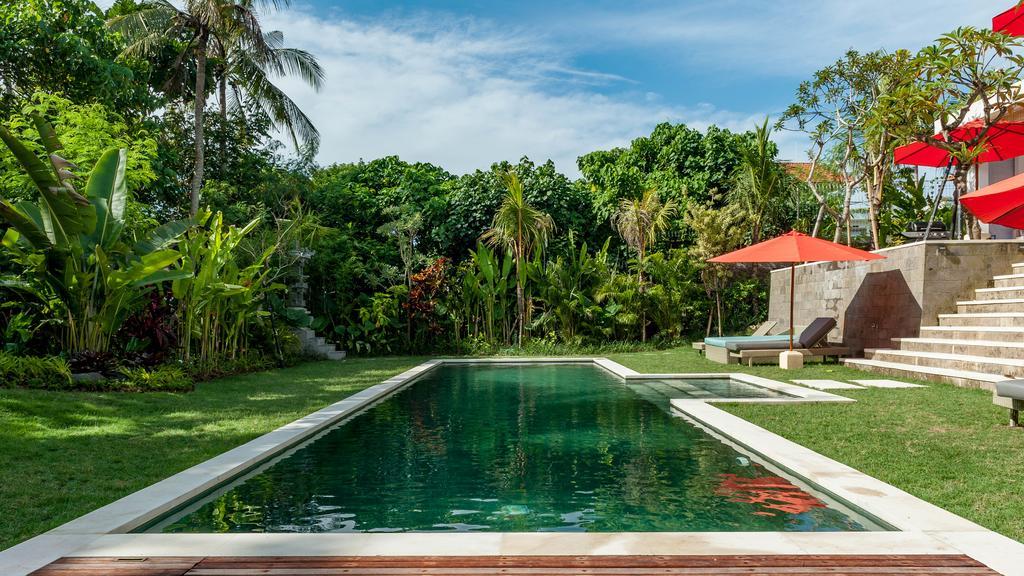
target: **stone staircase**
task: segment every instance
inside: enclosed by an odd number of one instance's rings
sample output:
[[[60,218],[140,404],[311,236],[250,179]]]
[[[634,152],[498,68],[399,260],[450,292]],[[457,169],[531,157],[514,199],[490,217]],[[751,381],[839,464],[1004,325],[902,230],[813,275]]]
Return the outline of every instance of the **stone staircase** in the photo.
[[[996,382],[1009,378],[1024,378],[1024,263],[1013,264],[1013,274],[994,276],[991,287],[977,289],[973,299],[957,302],[957,313],[938,315],[939,325],[922,327],[918,337],[893,339],[894,349],[866,349],[864,359],[848,359],[844,362],[850,366],[887,375],[953,383],[957,385],[991,390]]]
[[[327,342],[325,338],[317,335],[315,331],[307,326],[292,328],[292,332],[296,335],[300,342],[304,353],[313,356],[318,356],[330,360],[340,361],[346,359],[346,352],[342,350],[338,350],[333,343]],[[313,317],[305,307],[297,306],[291,306],[290,311],[306,316],[307,324],[312,322]]]
[[[316,356],[320,356],[330,360],[344,360],[347,352],[338,350],[333,343],[329,343],[323,337],[319,336],[311,329],[306,327],[292,329],[301,342],[303,351],[308,354]]]

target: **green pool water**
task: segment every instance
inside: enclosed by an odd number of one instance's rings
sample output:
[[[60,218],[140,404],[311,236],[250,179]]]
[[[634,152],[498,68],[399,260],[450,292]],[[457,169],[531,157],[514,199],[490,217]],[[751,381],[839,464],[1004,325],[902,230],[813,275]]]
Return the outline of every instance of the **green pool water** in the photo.
[[[441,366],[368,410],[268,464],[143,529],[152,532],[378,532],[407,531],[855,531],[880,529],[850,510],[797,485],[671,413],[661,400],[670,390],[647,394],[592,365],[494,365],[490,366]],[[711,380],[687,384],[724,393],[737,385]],[[771,390],[739,388],[733,393],[772,395]]]

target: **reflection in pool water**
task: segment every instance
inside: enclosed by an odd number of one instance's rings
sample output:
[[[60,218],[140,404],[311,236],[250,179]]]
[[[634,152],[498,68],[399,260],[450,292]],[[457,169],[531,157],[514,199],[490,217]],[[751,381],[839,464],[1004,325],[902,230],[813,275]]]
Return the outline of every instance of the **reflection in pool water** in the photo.
[[[267,467],[148,527],[148,531],[177,532],[611,531],[824,531],[873,529],[807,492],[685,421],[670,415],[658,402],[648,402],[616,378],[591,365],[520,365],[512,366],[443,366],[429,373],[414,384]]]

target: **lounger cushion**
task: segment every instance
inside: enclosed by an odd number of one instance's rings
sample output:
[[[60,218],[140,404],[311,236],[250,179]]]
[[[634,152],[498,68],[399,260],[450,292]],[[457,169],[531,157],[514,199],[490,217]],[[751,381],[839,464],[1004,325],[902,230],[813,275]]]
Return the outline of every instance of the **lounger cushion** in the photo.
[[[1009,380],[996,383],[996,392],[998,396],[1014,399],[1024,400],[1024,380]]]
[[[817,318],[792,341],[795,349],[807,349],[812,348],[826,339],[828,334],[837,324],[834,318]],[[790,347],[788,335],[760,338],[743,341],[729,341],[726,347],[733,352],[745,350],[784,350]]]
[[[706,346],[711,346],[723,348],[729,348],[730,344],[742,342],[769,342],[777,340],[788,342],[788,335],[780,336],[737,336],[710,338],[706,338],[704,342]]]
[[[743,341],[731,341],[727,342],[726,348],[733,352],[737,352],[745,350],[785,350],[790,348],[790,339],[789,335],[754,338]],[[795,347],[799,347],[799,342],[795,337],[793,341]]]
[[[829,333],[836,327],[837,323],[835,318],[817,318],[800,333],[799,340],[800,347],[805,349],[814,347],[826,339]]]

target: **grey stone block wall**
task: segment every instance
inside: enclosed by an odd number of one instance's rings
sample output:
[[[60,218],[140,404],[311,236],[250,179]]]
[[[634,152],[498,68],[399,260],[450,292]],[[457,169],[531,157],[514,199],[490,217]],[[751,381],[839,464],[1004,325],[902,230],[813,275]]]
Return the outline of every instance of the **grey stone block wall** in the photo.
[[[1011,274],[1012,263],[1024,262],[1024,242],[997,240],[993,241],[937,241],[909,244],[880,251],[887,259],[868,262],[817,263],[796,266],[795,324],[802,327],[821,315],[836,318],[838,325],[830,336],[831,341],[846,344],[858,355],[866,348],[889,348],[893,337],[918,337],[921,326],[937,325],[937,314],[956,313],[956,301],[974,299],[974,289],[989,286],[994,275]],[[781,328],[789,325],[790,268],[781,268],[771,273],[769,319],[778,320]]]

